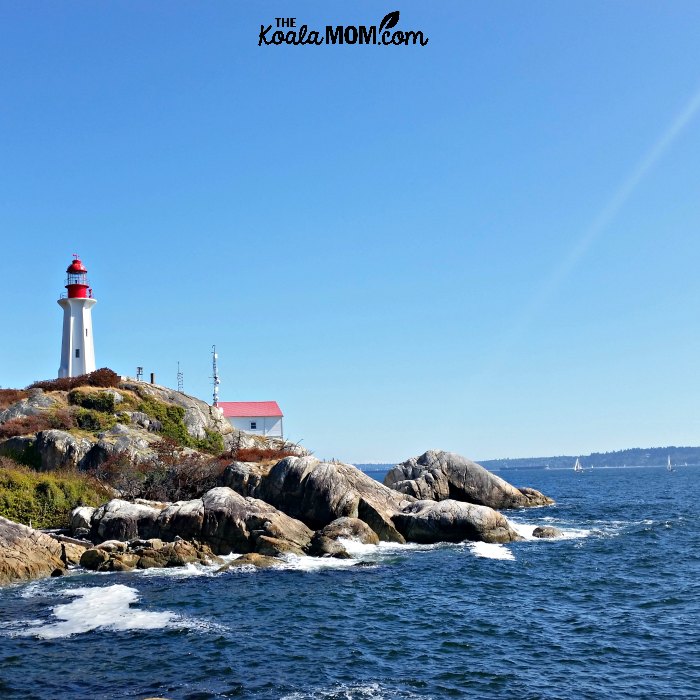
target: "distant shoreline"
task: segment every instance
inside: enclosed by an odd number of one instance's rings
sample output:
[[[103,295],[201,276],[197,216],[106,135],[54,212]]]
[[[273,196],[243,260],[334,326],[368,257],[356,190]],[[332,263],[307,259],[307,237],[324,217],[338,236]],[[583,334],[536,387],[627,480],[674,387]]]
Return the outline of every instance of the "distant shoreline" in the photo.
[[[651,448],[634,448],[604,453],[593,453],[586,455],[565,455],[545,457],[508,458],[491,460],[476,460],[478,464],[491,471],[526,469],[559,470],[571,469],[576,459],[580,459],[584,469],[612,469],[650,467],[665,467],[669,456],[674,467],[700,466],[700,447],[686,447],[668,446]],[[356,463],[355,466],[365,472],[387,471],[400,462],[394,463]]]

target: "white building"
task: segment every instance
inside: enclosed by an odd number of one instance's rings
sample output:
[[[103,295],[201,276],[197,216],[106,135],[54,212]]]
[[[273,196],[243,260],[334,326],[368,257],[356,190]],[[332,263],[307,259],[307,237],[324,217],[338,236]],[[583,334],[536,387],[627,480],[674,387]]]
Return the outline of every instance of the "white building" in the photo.
[[[234,428],[249,433],[266,436],[283,438],[283,414],[276,401],[263,401],[261,402],[218,402],[218,407],[223,410],[224,415]]]
[[[92,306],[96,303],[87,280],[87,270],[76,254],[67,271],[66,296],[62,296],[58,301],[64,312],[61,358],[58,374],[59,378],[80,376],[96,370],[91,313]]]

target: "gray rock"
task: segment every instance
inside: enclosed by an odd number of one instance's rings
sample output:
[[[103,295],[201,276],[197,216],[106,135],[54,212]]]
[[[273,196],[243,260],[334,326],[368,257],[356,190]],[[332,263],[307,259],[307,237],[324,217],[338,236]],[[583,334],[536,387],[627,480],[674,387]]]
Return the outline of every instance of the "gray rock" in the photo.
[[[533,531],[533,536],[539,538],[553,538],[560,537],[564,534],[560,529],[552,526],[537,526]]]
[[[392,516],[412,500],[384,486],[351,465],[322,462],[313,457],[287,457],[272,466],[233,464],[224,473],[224,482],[238,488],[242,494],[259,498],[315,529],[319,529],[342,517],[358,518],[368,524],[381,540],[399,542],[405,541],[392,522]]]
[[[244,497],[227,487],[217,487],[207,492],[202,499],[205,513],[202,531],[202,539],[211,545],[215,552],[225,554],[231,552],[256,552],[261,545],[267,554],[273,550],[276,543],[278,552],[293,552],[301,555],[308,547],[313,533],[304,523],[289,516],[263,501],[248,497]]]
[[[350,556],[345,546],[338,540],[353,540],[365,544],[375,545],[379,543],[379,539],[376,533],[365,523],[359,519],[343,517],[336,520],[315,533],[311,541],[309,553],[315,556],[331,556],[341,558],[346,558]]]
[[[156,523],[161,511],[151,507],[132,503],[119,499],[113,499],[96,510],[91,519],[91,539],[95,542],[103,542],[107,540],[114,540],[125,541],[138,538],[146,539],[159,536],[158,529]]]
[[[65,431],[53,429],[41,431],[36,435],[35,448],[41,457],[41,470],[46,471],[77,469],[81,462],[91,449],[94,443],[86,438],[77,437]]]
[[[384,484],[395,490],[419,499],[429,499],[439,501],[450,499],[501,509],[518,508],[553,504],[553,500],[533,489],[527,488],[519,489],[485,469],[480,465],[455,453],[431,450],[416,458],[412,458],[390,470],[384,480]]]
[[[70,518],[70,531],[74,534],[79,530],[90,530],[92,517],[96,509],[94,507],[86,506],[78,506],[71,511]]]
[[[247,498],[226,487],[218,487],[207,492],[203,498],[169,504],[162,508],[115,499],[97,509],[91,517],[91,539],[95,542],[110,540],[128,541],[138,538],[143,539],[160,538],[168,541],[195,540],[209,544],[216,553],[225,554],[232,552],[244,553],[256,551],[265,554],[295,553],[303,554],[308,548],[313,532],[301,522],[286,515],[268,504],[253,498]]]
[[[506,518],[500,513],[488,507],[448,499],[439,502],[430,500],[416,501],[405,508],[403,512],[395,515],[394,520],[397,527],[408,541],[421,543],[458,542],[466,540],[499,543],[523,540],[510,526]]]
[[[224,418],[222,410],[196,398],[159,385],[144,382],[128,381],[123,383],[119,386],[124,389],[133,391],[143,397],[152,397],[159,401],[180,406],[185,410],[183,421],[190,435],[200,440],[206,436],[206,430],[218,432],[224,435],[232,433],[234,429],[228,421]]]
[[[0,424],[12,419],[25,416],[38,415],[61,404],[59,399],[45,393],[40,389],[30,389],[28,397],[13,404],[0,412]]]

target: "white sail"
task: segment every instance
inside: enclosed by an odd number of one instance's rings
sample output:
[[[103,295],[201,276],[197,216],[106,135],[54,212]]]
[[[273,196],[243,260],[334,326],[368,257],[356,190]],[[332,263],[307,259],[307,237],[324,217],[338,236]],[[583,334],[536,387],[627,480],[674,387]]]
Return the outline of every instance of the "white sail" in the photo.
[[[580,462],[579,458],[577,458],[575,464],[573,468],[575,472],[579,472],[583,471],[583,468]]]
[[[671,463],[670,455],[669,454],[667,461],[667,471],[672,471],[674,470]]]

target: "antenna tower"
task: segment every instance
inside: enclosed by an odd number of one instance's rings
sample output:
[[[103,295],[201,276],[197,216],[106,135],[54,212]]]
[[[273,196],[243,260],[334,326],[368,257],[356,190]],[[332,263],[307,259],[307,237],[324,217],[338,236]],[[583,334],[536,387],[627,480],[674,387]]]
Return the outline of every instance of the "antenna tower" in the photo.
[[[218,373],[218,368],[217,363],[218,355],[216,352],[216,347],[214,344],[212,347],[212,365],[213,373],[212,377],[213,383],[213,406],[217,407],[219,398],[219,389],[220,381]]]
[[[139,366],[135,369],[137,369],[136,377],[137,381],[142,381],[143,379],[143,367]]]
[[[178,392],[183,393],[184,389],[184,380],[183,373],[180,368],[180,364],[178,360],[177,367],[178,365],[177,374],[177,388]]]

